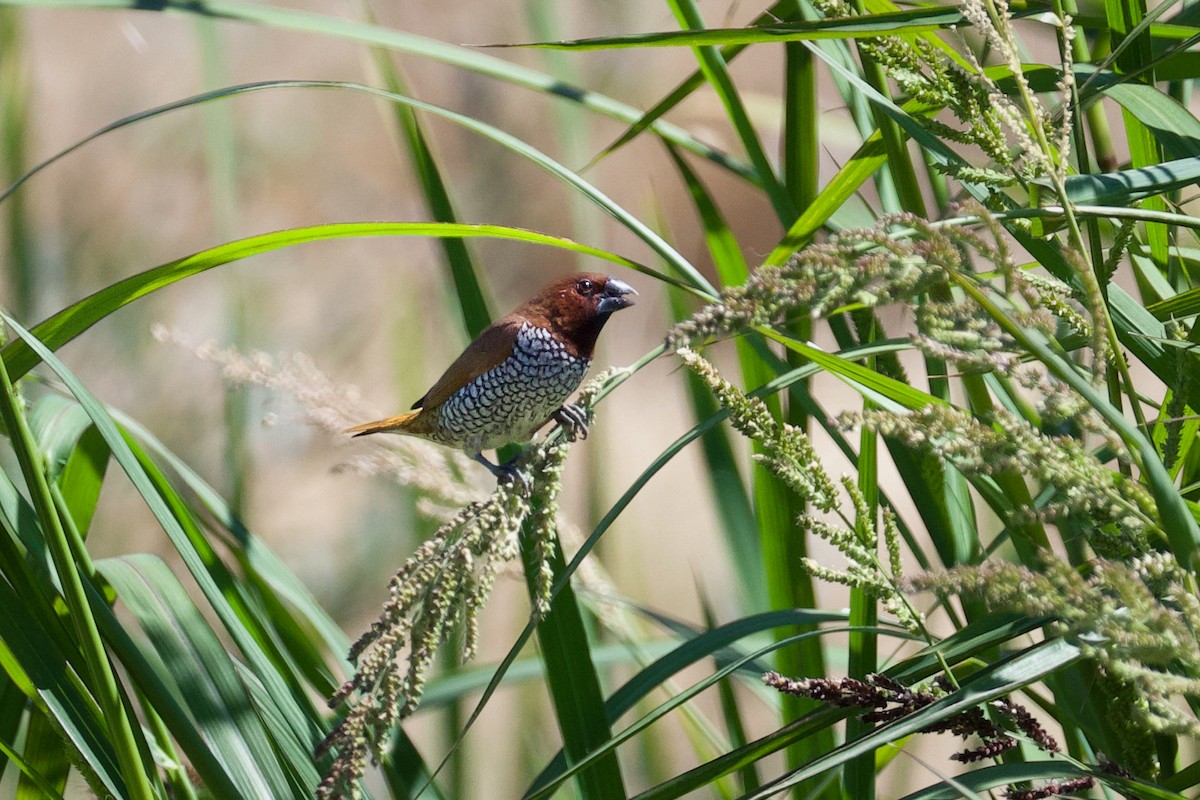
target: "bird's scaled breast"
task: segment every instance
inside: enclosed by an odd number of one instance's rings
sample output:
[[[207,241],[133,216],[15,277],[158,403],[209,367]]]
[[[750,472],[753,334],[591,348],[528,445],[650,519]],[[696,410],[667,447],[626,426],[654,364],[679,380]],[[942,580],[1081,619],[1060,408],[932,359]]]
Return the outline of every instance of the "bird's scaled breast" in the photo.
[[[511,355],[496,366],[478,376],[449,397],[439,411],[437,438],[471,452],[493,449],[509,443],[527,440],[565,401],[581,382],[590,364],[589,360],[573,356],[549,329],[526,323],[519,330]]]

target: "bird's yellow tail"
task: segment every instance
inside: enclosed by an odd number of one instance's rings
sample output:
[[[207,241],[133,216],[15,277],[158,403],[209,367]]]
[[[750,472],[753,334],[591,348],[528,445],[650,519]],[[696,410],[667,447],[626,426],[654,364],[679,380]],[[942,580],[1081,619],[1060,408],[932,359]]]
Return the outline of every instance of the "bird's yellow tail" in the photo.
[[[420,414],[419,410],[345,429],[345,433],[349,433],[356,437],[376,433],[418,433],[409,430],[409,426]]]

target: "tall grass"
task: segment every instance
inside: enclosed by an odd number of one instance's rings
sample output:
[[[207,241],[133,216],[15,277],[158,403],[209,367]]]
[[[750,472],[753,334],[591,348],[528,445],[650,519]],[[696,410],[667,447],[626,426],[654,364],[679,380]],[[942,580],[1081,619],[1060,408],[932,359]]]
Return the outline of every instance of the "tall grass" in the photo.
[[[1196,316],[1200,311],[1192,188],[1200,175],[1200,125],[1188,102],[1199,32],[1189,8],[1112,0],[1097,8],[971,0],[958,8],[828,0],[734,8],[724,24],[691,0],[670,0],[643,19],[611,20],[628,34],[534,42],[571,29],[567,8],[531,2],[532,33],[483,50],[396,28],[382,8],[361,8],[361,20],[231,0],[147,8],[124,0],[3,0],[0,21],[7,311],[0,374],[0,644],[0,785],[20,797],[510,796],[927,799],[998,793],[1020,800],[1086,792],[1160,798],[1192,796],[1200,782],[1200,599],[1196,580],[1200,486]],[[401,482],[405,543],[382,608],[337,621],[291,568],[299,554],[250,530],[288,517],[283,502],[258,499],[244,393],[210,433],[231,458],[215,489],[203,476],[203,445],[161,436],[188,409],[178,396],[138,420],[103,402],[61,348],[75,341],[112,357],[103,381],[136,390],[141,377],[124,351],[141,320],[117,312],[202,283],[204,273],[318,242],[326,255],[371,239],[437,240],[447,309],[418,292],[393,354],[427,374],[492,319],[493,298],[528,295],[545,277],[539,258],[580,259],[637,282],[652,343],[629,367],[603,372],[583,392],[606,455],[592,454],[590,483],[569,480],[579,449],[553,430],[524,455],[532,486],[481,487],[466,459],[405,439],[346,456],[347,471]],[[36,273],[40,205],[26,200],[78,153],[167,125],[203,105],[207,125],[181,128],[208,157],[211,217],[223,241],[162,263],[127,253],[120,275],[73,303]],[[396,221],[347,221],[324,211],[246,235],[241,164],[263,165],[234,113],[285,98],[302,108],[328,99],[374,101],[410,175],[412,213]],[[30,167],[37,101],[28,78],[27,20],[84,16],[86,7],[135,24],[154,14],[200,31],[205,92],[124,115]],[[714,551],[731,586],[705,585],[659,609],[640,601],[635,571],[603,568],[596,551],[639,520],[636,507],[694,451],[694,476],[669,488],[707,516],[708,542],[686,522],[635,531],[673,554],[640,572],[689,586],[692,549]],[[338,355],[278,359],[200,346],[230,381],[292,395],[323,453],[368,412],[360,394],[339,384]],[[320,76],[217,86],[235,56],[225,35],[297,34],[354,52],[368,68],[362,83]],[[294,271],[276,286],[232,289],[227,339],[242,348],[315,272]],[[671,398],[641,382],[657,372],[687,404],[643,460],[634,439],[648,417]],[[668,60],[680,72],[650,99],[600,72]],[[531,107],[572,105],[551,136],[522,116],[495,117],[486,106],[512,96]],[[508,629],[488,615],[509,569],[525,574],[518,623]],[[132,495],[159,542],[139,543],[104,509]],[[569,196],[566,237],[543,223],[543,177]],[[485,87],[489,104],[454,109],[456,94],[425,70]],[[347,511],[334,517],[347,541],[392,537],[396,524],[362,527]],[[364,334],[337,312],[307,323],[339,343]],[[502,207],[481,202],[499,162],[537,169],[505,173]],[[523,752],[514,784],[497,781],[494,752]],[[529,267],[492,267],[498,243],[523,246]],[[739,68],[752,55],[775,70],[765,84]],[[420,721],[442,710],[450,735],[432,739]],[[352,597],[363,577],[342,573],[331,580]],[[630,190],[634,175],[652,174],[649,197]],[[710,109],[706,124],[684,124],[689,106]],[[593,122],[607,147],[579,147]],[[576,534],[574,508],[598,509]],[[552,49],[539,72],[527,48]],[[536,735],[550,715],[556,739]]]

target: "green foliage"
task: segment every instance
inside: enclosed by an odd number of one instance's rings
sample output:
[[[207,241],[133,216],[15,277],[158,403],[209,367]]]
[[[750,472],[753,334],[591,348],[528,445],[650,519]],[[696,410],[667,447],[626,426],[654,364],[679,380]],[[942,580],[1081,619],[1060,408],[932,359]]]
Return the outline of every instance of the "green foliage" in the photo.
[[[1093,789],[1146,798],[1192,796],[1200,782],[1197,751],[1200,508],[1198,218],[1186,204],[1199,174],[1200,123],[1187,100],[1200,63],[1189,49],[1200,35],[1192,10],[1120,0],[1078,13],[1068,0],[1039,5],[969,0],[957,7],[900,8],[888,0],[789,2],[739,10],[752,24],[710,26],[691,0],[668,0],[661,11],[681,28],[524,45],[562,50],[557,65],[620,49],[623,59],[677,52],[695,71],[657,96],[617,99],[524,66],[521,51],[483,52],[389,26],[234,0],[143,5],[123,0],[0,0],[1,98],[8,309],[0,370],[0,778],[20,797],[71,796],[75,783],[116,798],[454,796],[467,784],[470,759],[453,757],[500,689],[537,676],[539,699],[504,724],[517,741],[548,707],[562,747],[535,743],[516,787],[489,786],[491,796],[663,799],[688,796],[937,800],[998,790],[1023,800]],[[579,542],[560,507],[568,441],[554,431],[525,456],[531,490],[510,482],[481,500],[466,460],[408,440],[378,444],[347,466],[405,484],[405,512],[432,532],[394,576],[386,605],[352,648],[337,621],[194,468],[195,452],[172,452],[142,423],[101,402],[57,352],[72,341],[116,348],[104,331],[137,324],[119,310],[242,260],[315,242],[334,249],[362,237],[428,237],[441,241],[449,307],[419,301],[420,325],[470,336],[487,325],[500,273],[467,247],[503,240],[635,271],[670,294],[672,326],[636,364],[601,375],[584,393],[589,414],[668,359],[693,415],[637,474],[606,461],[586,491],[595,515]],[[223,166],[212,215],[233,231],[239,142],[231,105],[264,103],[288,90],[301,103],[326,95],[384,103],[430,221],[288,223],[115,279],[73,304],[38,274],[28,198],[57,163],[124,129],[149,131],[191,108],[220,109],[219,124],[184,129]],[[321,79],[231,85],[121,117],[31,168],[25,9],[88,7],[130,20],[143,13],[202,16],[206,63],[218,64],[222,25],[307,34],[368,51],[382,86]],[[716,547],[744,587],[701,588],[703,623],[672,607],[656,613],[626,598],[628,575],[603,573],[594,552],[663,470],[702,439],[704,479],[678,489],[718,507]],[[519,226],[502,219],[466,224],[474,204],[437,141],[449,129],[481,146],[464,154],[481,174],[497,158],[540,169],[646,256]],[[512,134],[480,112],[455,111],[440,87],[418,100],[395,54],[621,125],[609,142],[571,143],[593,162],[578,172],[531,133]],[[295,396],[308,422],[332,435],[358,420],[362,401],[305,358],[282,360],[197,347],[232,383]],[[469,667],[498,574],[524,571],[529,616],[500,662]],[[643,137],[665,145],[649,158],[690,194],[665,225],[657,212],[676,200],[657,176],[644,210],[590,167],[630,164]],[[152,553],[128,547],[94,558],[113,523],[102,511],[115,483],[134,496],[165,543]],[[894,790],[888,764],[944,730],[971,737],[958,762],[913,771],[915,783]],[[733,59],[751,49],[776,57],[781,124],[772,130]],[[735,154],[664,118],[693,97],[709,94]],[[443,742],[412,741],[408,718],[448,708]],[[659,761],[653,753],[686,741],[691,761]],[[767,222],[753,231],[733,203],[750,202]],[[688,570],[683,558],[650,565],[650,575]],[[836,146],[840,166],[821,176],[820,153]]]

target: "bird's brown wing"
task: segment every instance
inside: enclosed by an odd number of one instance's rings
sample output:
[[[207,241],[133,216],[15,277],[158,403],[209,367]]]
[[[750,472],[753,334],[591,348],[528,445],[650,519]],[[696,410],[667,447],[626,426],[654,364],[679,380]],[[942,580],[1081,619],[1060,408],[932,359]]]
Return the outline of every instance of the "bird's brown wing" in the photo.
[[[413,409],[438,407],[454,393],[480,375],[494,368],[510,356],[523,320],[510,315],[487,327],[462,353],[428,392],[413,404]]]

